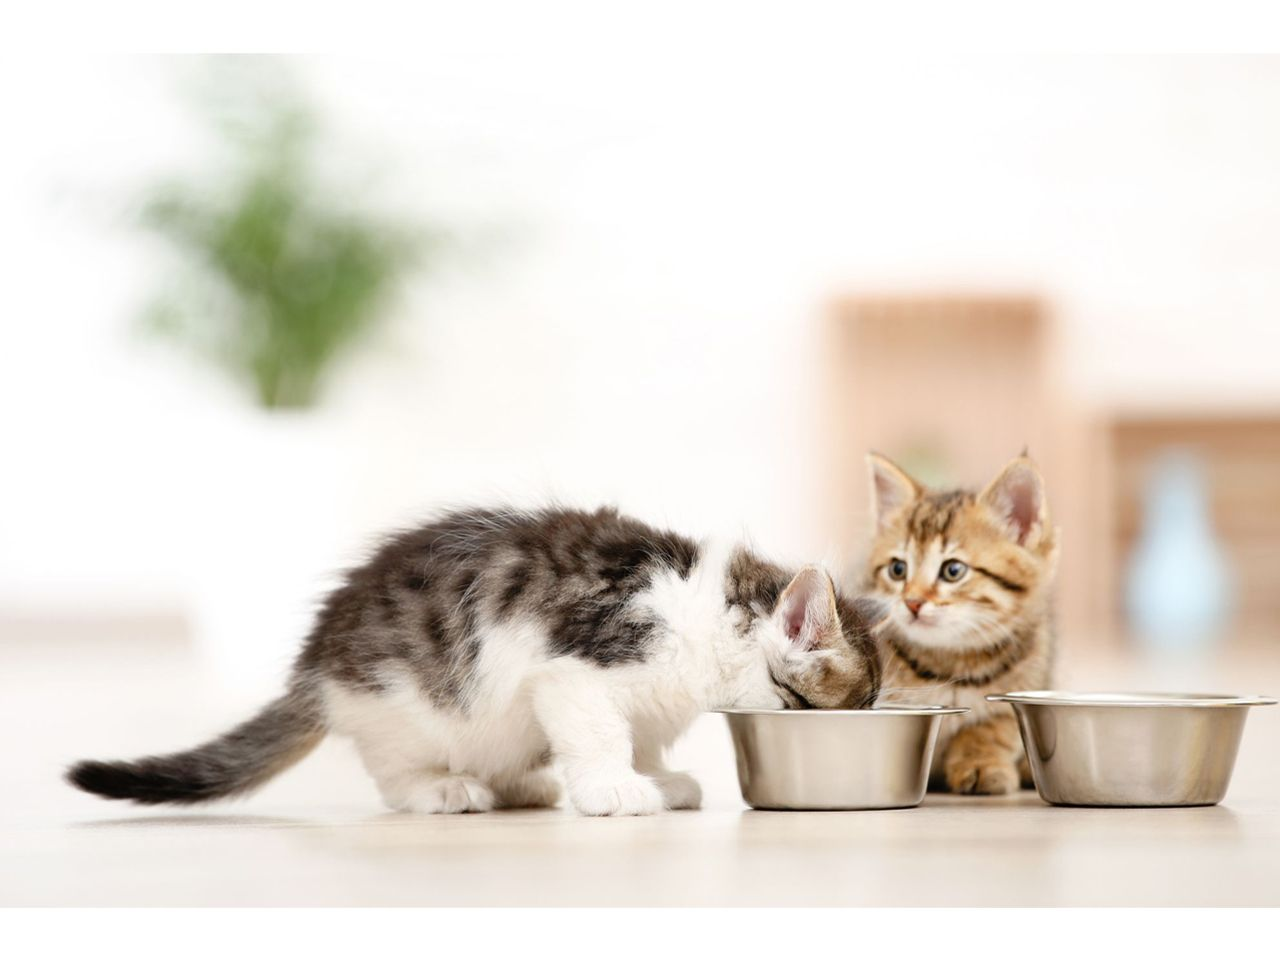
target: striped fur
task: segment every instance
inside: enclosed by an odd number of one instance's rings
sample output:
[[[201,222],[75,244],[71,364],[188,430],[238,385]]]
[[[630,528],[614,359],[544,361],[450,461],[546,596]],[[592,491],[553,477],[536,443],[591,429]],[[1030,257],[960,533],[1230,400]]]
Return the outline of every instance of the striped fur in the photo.
[[[945,729],[935,757],[934,785],[965,793],[1005,793],[1018,788],[1021,746],[1011,709],[984,701],[988,693],[1048,687],[1054,652],[1051,594],[1058,553],[1058,535],[1050,520],[1040,472],[1025,455],[1012,460],[984,491],[930,490],[883,456],[870,455],[875,529],[863,590],[889,604],[888,623],[878,632],[884,671],[882,700],[954,704],[969,707],[971,712]]]
[[[299,759],[329,732],[350,737],[390,808],[421,813],[451,813],[554,804],[561,791],[555,763],[573,806],[586,815],[625,815],[697,807],[701,789],[689,775],[665,768],[664,752],[701,711],[722,707],[857,708],[873,704],[880,684],[879,660],[870,629],[882,605],[845,600],[820,566],[785,569],[740,546],[696,541],[604,509],[592,512],[552,507],[536,510],[459,510],[392,537],[326,598],[294,667],[289,691],[250,720],[196,749],[124,762],[84,761],[67,772],[72,784],[93,794],[151,804],[192,804],[249,792]]]

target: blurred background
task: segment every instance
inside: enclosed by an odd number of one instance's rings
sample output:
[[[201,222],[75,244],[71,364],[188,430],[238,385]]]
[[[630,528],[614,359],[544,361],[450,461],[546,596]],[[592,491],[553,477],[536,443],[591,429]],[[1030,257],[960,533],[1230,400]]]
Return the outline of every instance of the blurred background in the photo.
[[[825,61],[780,49],[768,63],[700,55],[613,58],[563,37],[529,49],[430,46],[420,59],[244,58],[17,59],[0,67],[6,131],[0,166],[5,341],[0,356],[4,465],[0,486],[0,634],[29,650],[122,641],[191,651],[223,688],[247,697],[274,687],[305,629],[317,595],[382,532],[459,501],[615,503],[627,512],[698,535],[745,535],[780,560],[822,559],[852,577],[867,530],[864,452],[875,447],[932,482],[982,485],[1026,445],[1043,467],[1064,546],[1058,611],[1067,651],[1227,653],[1275,646],[1280,607],[1280,58],[1072,57]]]

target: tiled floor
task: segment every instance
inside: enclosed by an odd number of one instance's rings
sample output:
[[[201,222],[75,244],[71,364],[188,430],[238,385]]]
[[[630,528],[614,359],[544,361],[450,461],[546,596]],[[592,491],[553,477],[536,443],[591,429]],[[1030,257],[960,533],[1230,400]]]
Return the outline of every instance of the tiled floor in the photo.
[[[766,813],[746,810],[738,799],[728,741],[719,716],[704,717],[678,749],[678,759],[704,783],[708,809],[641,819],[594,820],[560,810],[446,817],[412,817],[385,813],[346,744],[333,741],[253,798],[196,811],[160,812],[115,805],[73,792],[58,781],[59,767],[79,755],[125,755],[184,746],[239,717],[252,704],[211,685],[193,656],[179,646],[37,642],[19,637],[0,640],[0,722],[4,729],[0,792],[0,904],[671,904],[1028,904],[1280,904],[1280,708],[1258,709],[1250,716],[1232,790],[1223,806],[1196,809],[1104,810],[1050,808],[1031,793],[997,800],[931,796],[915,810],[848,813]],[[1065,656],[1063,685],[1216,688],[1280,692],[1279,651],[1200,662]]]

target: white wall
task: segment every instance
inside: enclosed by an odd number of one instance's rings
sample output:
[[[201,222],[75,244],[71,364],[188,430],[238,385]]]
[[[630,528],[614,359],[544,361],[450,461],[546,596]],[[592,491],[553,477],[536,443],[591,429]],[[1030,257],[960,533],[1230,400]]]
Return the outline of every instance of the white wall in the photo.
[[[826,298],[854,287],[1004,288],[1048,292],[1060,307],[1066,380],[1088,403],[1280,404],[1280,177],[1280,60],[1076,59],[967,63],[850,62],[779,47],[772,57],[711,58],[693,41],[672,58],[591,48],[566,35],[518,44],[476,32],[467,43],[428,38],[414,62],[323,60],[301,64],[341,125],[396,162],[403,203],[506,238],[419,286],[400,310],[394,340],[348,368],[318,429],[337,458],[327,502],[338,504],[303,567],[326,569],[372,529],[444,500],[555,494],[574,500],[612,499],[640,514],[703,532],[750,529],[759,543],[784,556],[826,553],[831,546],[818,514],[818,324]],[[236,547],[281,537],[233,456],[267,442],[217,381],[130,337],[127,322],[158,268],[144,247],[105,223],[104,209],[144,172],[192,155],[198,145],[168,96],[164,61],[12,62],[0,70],[5,125],[0,190],[6,343],[0,351],[0,408],[5,439],[0,497],[0,609],[186,605],[209,567],[238,563]]]

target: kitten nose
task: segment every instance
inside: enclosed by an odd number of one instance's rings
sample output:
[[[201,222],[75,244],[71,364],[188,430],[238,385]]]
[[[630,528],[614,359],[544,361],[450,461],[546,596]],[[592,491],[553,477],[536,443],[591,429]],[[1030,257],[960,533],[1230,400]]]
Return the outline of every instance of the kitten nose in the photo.
[[[925,602],[925,598],[915,597],[904,597],[904,603],[910,611],[913,617],[918,617],[919,612]]]

